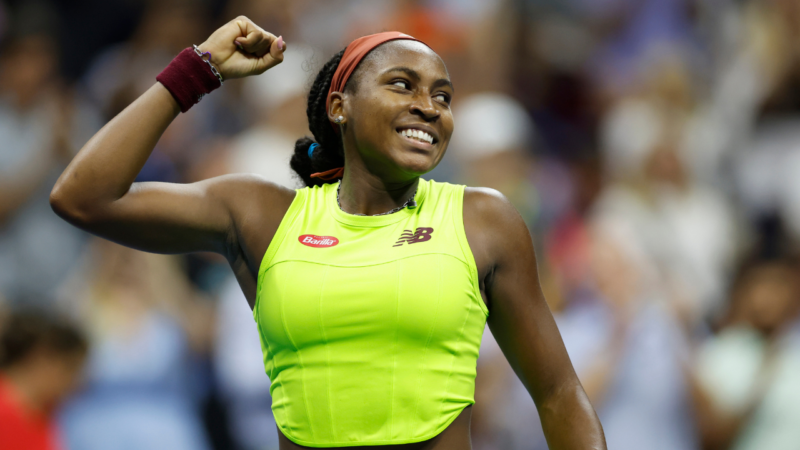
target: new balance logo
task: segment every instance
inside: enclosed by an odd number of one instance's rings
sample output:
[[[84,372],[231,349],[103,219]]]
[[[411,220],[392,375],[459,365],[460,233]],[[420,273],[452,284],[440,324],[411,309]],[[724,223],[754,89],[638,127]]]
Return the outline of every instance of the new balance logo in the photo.
[[[427,241],[431,239],[431,235],[434,230],[433,228],[425,227],[418,227],[412,234],[411,230],[404,230],[400,238],[393,247],[401,246],[405,243],[411,244],[416,243]]]

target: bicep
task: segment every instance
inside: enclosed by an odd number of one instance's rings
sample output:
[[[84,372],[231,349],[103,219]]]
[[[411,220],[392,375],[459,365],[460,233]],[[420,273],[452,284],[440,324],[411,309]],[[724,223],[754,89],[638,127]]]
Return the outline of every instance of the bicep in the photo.
[[[189,184],[166,183],[156,182],[134,183],[125,195],[92,214],[90,220],[80,221],[76,225],[94,234],[132,248],[157,253],[180,253],[198,251],[212,251],[229,257],[237,242],[236,227],[237,211],[247,210],[247,200],[256,195],[259,187],[275,190],[280,190],[277,186],[264,183],[245,175],[227,175]]]
[[[223,198],[214,194],[214,190],[222,188],[223,180],[211,179],[191,184],[161,183],[157,182],[134,183],[125,195],[110,204],[95,220],[88,231],[105,238],[133,248],[158,253],[178,253],[196,251],[211,251],[224,254],[230,237],[232,221],[230,211]]]

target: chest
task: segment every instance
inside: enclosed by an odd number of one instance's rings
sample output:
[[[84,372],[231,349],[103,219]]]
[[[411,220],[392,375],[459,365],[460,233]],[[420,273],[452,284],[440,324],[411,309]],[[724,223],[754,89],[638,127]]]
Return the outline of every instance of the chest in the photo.
[[[459,330],[467,316],[486,308],[481,296],[475,264],[463,233],[451,216],[434,218],[421,214],[413,214],[395,222],[372,227],[321,219],[317,213],[301,215],[283,230],[267,252],[258,279],[256,315],[264,330],[277,330],[267,338],[271,342],[291,347],[355,336],[369,336],[370,342],[393,342],[399,339],[424,345],[427,339],[436,338],[431,330]]]
[[[478,289],[482,302],[486,304],[485,282],[491,271],[491,256],[485,235],[479,227],[471,222],[469,217],[463,217],[464,244],[469,251],[465,252],[455,246],[456,231],[445,226],[423,226],[432,224],[402,224],[376,233],[372,230],[362,230],[357,233],[346,233],[346,240],[340,230],[335,231],[317,226],[309,226],[296,230],[294,234],[283,238],[288,239],[293,247],[289,252],[301,260],[323,264],[332,262],[336,265],[348,264],[353,267],[365,266],[360,258],[366,254],[377,258],[372,263],[385,263],[394,259],[404,259],[422,255],[448,254],[468,265],[468,258],[472,259],[476,272]],[[245,249],[251,249],[231,264],[237,279],[252,309],[256,300],[259,263],[263,262],[277,228],[276,224],[269,230],[252,230]],[[431,258],[408,260],[419,268],[429,265],[437,266],[441,262],[432,262]],[[374,278],[376,269],[362,271],[362,273],[372,272]],[[350,286],[368,285],[358,281]],[[404,271],[405,275],[412,276],[414,271]],[[339,279],[338,284],[345,283]]]
[[[467,318],[480,310],[483,303],[475,287],[470,268],[461,261],[446,254],[422,254],[365,266],[346,266],[297,260],[284,260],[274,265],[262,275],[260,280],[255,315],[267,342],[279,348],[312,348],[338,342],[351,341],[356,337],[376,350],[399,344],[413,348],[424,348],[427,342],[441,342],[449,340],[457,331],[462,329]]]

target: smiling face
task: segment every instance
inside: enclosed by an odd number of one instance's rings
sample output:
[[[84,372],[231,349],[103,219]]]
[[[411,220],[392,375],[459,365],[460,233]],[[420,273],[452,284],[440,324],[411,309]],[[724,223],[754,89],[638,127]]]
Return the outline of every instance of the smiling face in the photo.
[[[347,165],[362,164],[370,172],[389,182],[402,182],[432,171],[443,157],[453,131],[453,120],[450,107],[453,91],[445,65],[439,56],[423,43],[407,40],[398,40],[385,43],[375,49],[362,61],[350,80],[344,94],[334,93],[331,98],[330,120],[340,115],[345,119],[341,127]]]

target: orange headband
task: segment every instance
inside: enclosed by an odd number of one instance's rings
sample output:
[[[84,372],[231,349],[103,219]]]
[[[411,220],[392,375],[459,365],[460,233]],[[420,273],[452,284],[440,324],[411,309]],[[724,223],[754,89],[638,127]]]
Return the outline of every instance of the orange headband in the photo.
[[[364,36],[353,41],[348,45],[333,76],[331,84],[326,101],[326,114],[329,110],[330,104],[330,96],[332,92],[343,92],[345,85],[359,63],[372,49],[388,41],[404,39],[407,40],[413,40],[426,44],[418,39],[406,34],[392,31],[393,32],[385,32]]]

